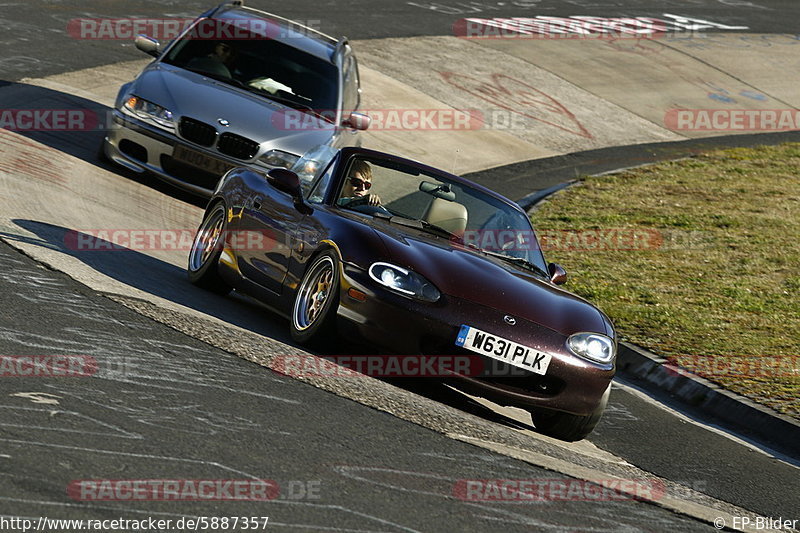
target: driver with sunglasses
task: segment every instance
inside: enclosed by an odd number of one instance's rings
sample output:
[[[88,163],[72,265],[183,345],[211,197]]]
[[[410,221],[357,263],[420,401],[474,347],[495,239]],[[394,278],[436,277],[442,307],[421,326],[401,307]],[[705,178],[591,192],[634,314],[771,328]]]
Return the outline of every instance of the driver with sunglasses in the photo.
[[[352,164],[342,190],[341,196],[338,202],[339,206],[353,206],[358,205],[381,206],[381,201],[379,195],[367,193],[372,185],[372,168],[366,161],[360,160],[356,160]]]

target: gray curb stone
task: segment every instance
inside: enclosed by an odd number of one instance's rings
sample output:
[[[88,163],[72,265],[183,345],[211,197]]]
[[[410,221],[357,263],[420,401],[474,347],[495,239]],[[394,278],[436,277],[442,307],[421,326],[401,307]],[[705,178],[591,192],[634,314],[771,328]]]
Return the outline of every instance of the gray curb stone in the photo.
[[[689,405],[699,409],[704,413],[712,416],[746,434],[776,446],[782,452],[796,457],[800,448],[800,422],[725,389],[706,379],[671,365],[667,360],[629,343],[620,342],[617,361],[618,372],[624,376],[632,376],[668,393]]]
[[[623,378],[636,378],[649,390],[655,389],[665,392],[691,408],[697,409],[743,435],[773,447],[776,451],[800,459],[800,422],[721,387],[711,381],[669,364],[667,360],[630,343],[620,342],[617,361],[617,371]],[[517,201],[527,212],[551,195],[580,181],[572,179],[535,191]],[[764,144],[772,144],[776,141],[797,141],[796,138],[777,137],[768,139],[762,136],[749,139],[743,143],[731,144],[749,146],[757,144],[757,140],[765,140]],[[646,166],[646,163],[598,172],[591,176],[608,175],[634,167]],[[671,154],[673,159],[685,159],[685,154]]]

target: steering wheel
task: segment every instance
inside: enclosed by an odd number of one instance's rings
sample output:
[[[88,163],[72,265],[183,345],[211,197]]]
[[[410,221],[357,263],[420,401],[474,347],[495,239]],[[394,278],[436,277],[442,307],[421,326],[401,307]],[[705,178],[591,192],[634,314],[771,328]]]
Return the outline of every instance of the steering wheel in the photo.
[[[358,208],[357,211],[363,213],[372,215],[376,213],[380,213],[388,215],[391,215],[391,212],[381,205],[368,205],[368,197],[355,197],[345,205],[348,208]]]

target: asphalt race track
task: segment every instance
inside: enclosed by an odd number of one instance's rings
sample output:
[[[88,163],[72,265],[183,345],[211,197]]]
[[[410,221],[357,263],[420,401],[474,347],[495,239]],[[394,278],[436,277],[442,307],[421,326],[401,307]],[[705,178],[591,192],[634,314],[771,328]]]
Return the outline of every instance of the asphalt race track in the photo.
[[[451,35],[454,20],[467,17],[563,16],[580,15],[609,17],[632,16],[660,16],[666,12],[733,25],[747,25],[755,33],[793,33],[797,31],[796,22],[800,17],[800,6],[792,0],[659,0],[518,0],[503,2],[480,0],[451,0],[408,2],[389,0],[354,0],[346,2],[298,0],[287,5],[283,2],[261,1],[246,4],[292,19],[305,22],[331,35],[345,35],[351,39]],[[4,2],[0,28],[3,32],[0,43],[4,51],[0,64],[5,81],[15,81],[25,77],[40,77],[128,60],[142,59],[130,42],[111,42],[99,40],[81,47],[79,54],[65,53],[75,41],[66,32],[67,22],[77,18],[116,18],[193,17],[209,8],[213,3],[190,1],[164,0],[129,2],[118,0],[91,0],[80,2],[66,0],[55,1]]]
[[[182,517],[269,517],[265,531],[432,532],[473,531],[701,531],[723,525],[754,532],[756,516],[800,521],[800,494],[796,491],[800,454],[729,433],[703,414],[619,379],[603,420],[587,440],[567,444],[536,434],[525,412],[488,404],[432,384],[337,378],[293,379],[270,369],[278,356],[307,353],[289,340],[286,323],[247,297],[215,297],[190,285],[185,278],[185,250],[78,252],[67,246],[69,231],[105,228],[194,229],[200,221],[202,202],[146,176],[138,176],[96,160],[100,128],[92,131],[0,132],[0,356],[83,356],[98,362],[93,378],[3,378],[0,417],[0,531],[23,530],[2,520],[151,518],[176,521]],[[508,93],[534,85],[568,111],[529,113],[523,128],[454,132],[369,131],[364,145],[398,152],[465,173],[517,200],[576,172],[600,172],[640,157],[629,145],[701,142],[721,133],[670,130],[664,118],[671,108],[797,109],[800,3],[782,0],[560,0],[398,2],[361,0],[348,2],[247,3],[352,39],[361,62],[366,109],[480,108],[488,114],[500,106],[466,84],[466,77],[503,74],[514,79]],[[75,40],[65,28],[75,18],[192,17],[211,6],[201,1],[5,2],[0,17],[0,109],[79,108],[104,116],[118,87],[147,63],[129,40]],[[717,24],[704,41],[677,39],[643,45],[559,43],[466,42],[453,37],[453,23],[462,17],[601,16],[663,17],[665,12]],[[267,501],[132,501],[75,496],[79,480],[269,480],[280,491]],[[550,486],[584,490],[545,501],[467,501],[460,490],[466,480],[535,480]],[[638,490],[639,500],[587,489],[585,480],[627,482]],[[662,91],[631,90],[650,77],[661,79]],[[39,531],[73,531],[76,527],[50,525]],[[550,162],[537,175],[537,159]],[[590,150],[591,157],[566,155]]]

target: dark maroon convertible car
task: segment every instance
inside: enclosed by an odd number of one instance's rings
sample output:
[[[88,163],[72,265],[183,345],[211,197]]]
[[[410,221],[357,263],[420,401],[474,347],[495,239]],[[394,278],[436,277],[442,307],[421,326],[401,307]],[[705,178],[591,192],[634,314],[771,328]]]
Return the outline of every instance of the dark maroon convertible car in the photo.
[[[252,295],[289,318],[292,337],[302,343],[318,343],[346,329],[384,352],[414,355],[468,355],[486,362],[492,371],[448,377],[458,388],[501,404],[529,409],[538,431],[566,440],[579,440],[593,430],[606,405],[614,372],[617,342],[610,319],[590,303],[558,287],[567,277],[561,266],[546,262],[527,216],[516,204],[473,182],[404,158],[359,148],[345,148],[315,161],[299,161],[294,170],[274,169],[266,175],[242,167],[223,175],[210,201],[189,258],[188,273],[192,283],[225,294],[234,287]]]

